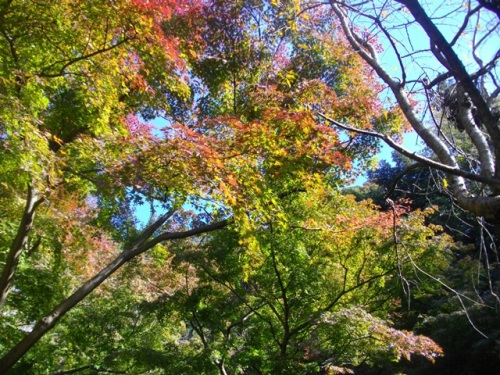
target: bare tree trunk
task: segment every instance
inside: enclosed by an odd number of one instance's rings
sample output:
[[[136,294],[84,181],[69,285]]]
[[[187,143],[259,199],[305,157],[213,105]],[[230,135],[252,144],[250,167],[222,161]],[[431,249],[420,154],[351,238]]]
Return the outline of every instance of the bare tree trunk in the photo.
[[[348,16],[347,10],[355,9],[345,5],[344,1],[329,0],[329,4],[340,22],[340,26],[349,43],[360,57],[373,68],[375,72],[390,88],[396,99],[401,110],[413,129],[436,155],[442,168],[437,168],[446,171],[450,191],[460,207],[479,217],[485,217],[499,228],[500,226],[500,164],[496,162],[500,159],[500,131],[498,120],[494,115],[469,74],[449,43],[426,13],[417,0],[396,0],[406,6],[415,20],[424,30],[430,39],[432,50],[437,60],[448,70],[448,74],[455,79],[462,91],[462,96],[467,95],[476,111],[473,119],[469,108],[461,108],[458,118],[463,121],[470,121],[463,124],[472,143],[478,151],[481,167],[481,176],[461,169],[453,154],[444,142],[419,119],[411,103],[408,93],[405,88],[406,80],[403,61],[394,44],[392,44],[403,71],[401,81],[393,78],[382,66],[378,60],[376,49],[358,33]],[[490,195],[472,194],[466,180],[480,180],[480,176],[490,179],[486,184],[494,194]],[[435,163],[412,153],[402,153],[435,169]],[[379,133],[375,134],[401,153],[401,149],[385,135]],[[387,30],[383,29],[379,19],[367,16],[384,31],[390,41],[394,43]],[[480,125],[485,128],[490,138],[490,142],[481,134]],[[462,99],[459,104],[464,105]],[[351,130],[361,132],[357,129]]]
[[[29,186],[25,209],[15,238],[8,253],[5,266],[0,281],[0,310],[3,306],[9,293],[19,260],[21,253],[25,246],[29,235],[32,229],[36,208],[43,202],[44,198],[39,198],[34,187]]]
[[[396,0],[407,8],[429,37],[432,45],[438,48],[433,50],[434,54],[439,54],[438,58],[444,58],[450,73],[452,74],[458,83],[460,83],[469,96],[477,111],[477,116],[485,127],[491,138],[494,149],[495,159],[500,161],[500,128],[498,122],[498,118],[495,118],[486,101],[481,94],[479,90],[466,70],[462,62],[458,57],[450,44],[446,40],[434,23],[429,17],[418,1],[412,0]],[[500,164],[495,165],[495,177],[500,177]]]
[[[457,98],[457,120],[465,130],[478,152],[480,165],[481,165],[481,175],[488,177],[494,177],[495,171],[494,159],[489,146],[487,140],[475,122],[472,112],[472,104],[460,85],[458,85],[456,94]]]

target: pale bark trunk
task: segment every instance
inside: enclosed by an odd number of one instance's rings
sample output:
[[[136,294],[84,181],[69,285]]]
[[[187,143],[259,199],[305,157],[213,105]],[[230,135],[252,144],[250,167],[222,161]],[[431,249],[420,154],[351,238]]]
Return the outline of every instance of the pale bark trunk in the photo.
[[[483,216],[495,223],[500,223],[500,185],[496,182],[489,185],[495,196],[473,196],[468,189],[464,177],[473,173],[460,170],[459,166],[446,144],[435,134],[428,129],[417,116],[409,100],[403,84],[394,80],[386,70],[379,64],[375,50],[368,43],[364,43],[361,39],[353,30],[342,8],[342,3],[330,0],[330,6],[340,22],[341,27],[348,41],[354,49],[373,69],[392,91],[404,115],[412,127],[425,143],[436,155],[440,162],[445,167],[440,170],[449,170],[447,177],[452,195],[460,206],[478,216]],[[485,138],[473,123],[468,125],[468,133],[479,153],[482,171],[482,177],[496,181],[500,179],[500,171],[499,166],[496,162],[500,156],[500,132],[497,121],[460,61],[449,44],[425,13],[418,2],[413,0],[396,0],[408,7],[417,22],[421,24],[434,45],[438,46],[439,54],[438,59],[444,59],[451,68],[450,72],[461,85],[470,97],[477,110],[482,123],[486,128],[491,138],[494,149],[493,154]],[[431,165],[424,160],[424,164]]]
[[[477,111],[477,118],[479,118],[482,126],[483,124],[491,138],[494,149],[495,161],[500,160],[500,128],[498,120],[493,114],[486,101],[468,73],[463,64],[454,51],[452,47],[446,40],[434,23],[428,16],[418,1],[414,0],[396,0],[407,8],[429,37],[431,44],[437,46],[437,51],[434,49],[435,54],[439,54],[446,59],[447,67],[458,83],[460,83],[469,96]],[[495,166],[495,177],[500,177],[500,166],[497,162]]]
[[[487,141],[483,134],[476,124],[472,114],[472,110],[471,109],[472,103],[470,103],[468,98],[461,88],[459,87],[456,94],[458,97],[457,119],[463,127],[474,145],[478,153],[481,170],[481,175],[488,177],[493,177],[495,173],[495,167],[494,158]]]

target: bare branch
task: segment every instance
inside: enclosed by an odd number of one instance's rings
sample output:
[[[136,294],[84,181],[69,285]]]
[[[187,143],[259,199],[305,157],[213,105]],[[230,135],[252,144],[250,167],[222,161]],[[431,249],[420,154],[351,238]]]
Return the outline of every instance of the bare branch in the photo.
[[[446,15],[430,19],[418,0],[397,0],[397,2],[405,6],[410,12],[399,12],[408,22],[400,27],[406,28],[415,22],[423,28],[429,38],[431,49],[435,58],[447,69],[429,84],[425,84],[424,88],[428,89],[449,78],[454,78],[456,84],[460,84],[472,103],[470,114],[477,128],[471,128],[474,139],[468,138],[479,151],[482,173],[487,176],[480,176],[471,170],[467,171],[460,167],[453,152],[440,137],[442,133],[436,134],[424,124],[424,117],[419,116],[413,101],[415,92],[410,91],[400,82],[391,77],[378,61],[373,51],[362,38],[356,35],[356,27],[352,23],[354,18],[348,19],[348,10],[367,17],[362,11],[342,1],[329,0],[330,7],[337,18],[344,35],[355,51],[374,71],[392,91],[402,112],[413,129],[436,156],[438,161],[429,159],[404,149],[389,137],[379,133],[354,129],[344,125],[344,129],[378,137],[398,151],[418,162],[447,173],[448,186],[458,205],[477,216],[483,216],[496,223],[500,231],[500,162],[500,132],[498,117],[488,105],[494,102],[483,95],[476,85],[475,78],[480,79],[486,73],[497,87],[494,72],[497,56],[489,63],[481,67],[474,77],[467,72],[462,62],[457,56],[449,42],[445,39],[435,23],[437,19],[446,20]],[[486,183],[492,196],[472,194],[466,180]],[[481,137],[480,127],[485,127],[488,135]],[[408,42],[413,49],[411,33],[407,32]],[[390,29],[386,29],[390,37],[394,34]],[[393,32],[399,27],[393,25]],[[378,29],[388,26],[379,25]],[[461,5],[455,12],[462,9]],[[375,23],[372,15],[371,22]]]
[[[455,44],[462,34],[466,28],[468,24],[470,17],[480,10],[481,6],[480,5],[478,6],[467,13],[461,26],[450,43],[450,46],[456,45]],[[470,2],[469,0],[469,4],[470,6]]]
[[[389,197],[394,191],[399,181],[407,174],[411,171],[415,169],[424,167],[425,166],[419,163],[415,163],[410,165],[409,165],[402,170],[404,171],[402,171],[395,176],[391,184],[387,190],[387,192],[384,198],[384,199],[388,199]]]
[[[156,231],[174,215],[177,210],[176,208],[173,208],[159,218],[154,222],[151,224],[144,230],[136,241],[136,243],[141,244],[142,244],[150,238],[154,233]]]
[[[396,0],[401,4],[405,5],[430,38],[431,44],[437,48],[437,52],[436,57],[441,56],[445,59],[446,65],[457,81],[460,82],[464,89],[469,95],[473,103],[477,110],[477,116],[485,126],[495,146],[495,154],[496,160],[500,160],[500,129],[498,125],[498,121],[492,113],[485,100],[474,83],[471,77],[466,70],[463,64],[432,20],[428,16],[418,1],[408,0]],[[497,163],[495,173],[496,177],[500,176],[500,167]]]
[[[447,284],[440,280],[441,279],[434,276],[427,272],[417,265],[413,259],[410,254],[406,254],[408,257],[412,266],[418,271],[441,285],[446,289],[453,293],[457,297],[468,320],[472,328],[482,336],[485,338],[488,338],[488,336],[478,329],[472,320],[470,316],[464,303],[463,298],[477,304],[477,302],[472,300],[468,297],[454,289]]]
[[[403,87],[400,83],[395,81],[382,66],[359,45],[354,37],[352,32],[348,25],[345,17],[333,0],[330,0],[331,7],[339,19],[343,30],[348,40],[356,51],[374,70],[378,75],[389,87],[395,96],[402,111],[412,127],[424,141],[436,154],[441,161],[454,168],[458,169],[457,163],[443,142],[435,135],[430,132],[418,118],[410,102],[407,94]],[[461,190],[467,190],[463,180],[459,178],[456,178],[452,181],[454,186]]]
[[[495,187],[500,187],[500,180],[494,178],[490,178],[462,170],[457,166],[454,167],[440,163],[411,151],[405,148],[400,145],[387,135],[372,131],[358,129],[344,124],[330,118],[321,113],[317,112],[318,116],[327,121],[345,130],[378,138],[382,140],[392,148],[406,156],[417,162],[442,171],[452,175],[463,177],[472,180],[488,184]]]

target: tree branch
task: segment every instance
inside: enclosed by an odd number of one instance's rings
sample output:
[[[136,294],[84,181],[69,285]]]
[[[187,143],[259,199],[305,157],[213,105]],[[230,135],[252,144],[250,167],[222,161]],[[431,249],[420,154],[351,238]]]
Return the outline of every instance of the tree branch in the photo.
[[[444,143],[437,136],[430,132],[418,118],[416,113],[403,86],[392,78],[389,74],[378,62],[374,54],[373,47],[370,50],[371,54],[367,53],[365,49],[357,42],[354,31],[349,25],[345,15],[335,0],[329,0],[331,8],[339,20],[342,29],[348,41],[355,50],[368,65],[370,65],[380,78],[389,86],[397,101],[401,110],[411,126],[427,145],[438,157],[441,162],[458,169],[458,166],[455,159],[451,154]],[[467,188],[463,179],[459,176],[450,174],[451,186],[456,194],[462,194],[467,193]]]
[[[404,155],[417,162],[452,175],[467,178],[467,179],[487,184],[493,187],[500,188],[500,180],[479,175],[469,172],[461,170],[458,166],[453,167],[433,160],[425,157],[409,150],[400,145],[387,135],[372,131],[358,129],[344,124],[334,120],[318,112],[318,116],[336,126],[348,131],[370,136],[378,138],[382,140],[392,148]]]
[[[445,58],[447,66],[457,81],[461,83],[465,90],[469,95],[473,103],[477,110],[477,116],[485,126],[492,139],[492,143],[495,145],[495,154],[496,160],[500,160],[500,129],[498,124],[498,120],[491,111],[487,103],[474,83],[471,77],[466,70],[462,62],[458,57],[450,44],[446,40],[435,24],[429,17],[418,1],[412,0],[396,0],[407,8],[426,33],[431,41],[431,44],[436,46],[440,55]],[[500,165],[497,164],[495,174],[497,178],[500,176]]]
[[[389,197],[394,191],[398,183],[406,174],[415,169],[425,167],[421,164],[419,163],[415,163],[405,167],[401,172],[396,175],[391,183],[390,187],[387,190],[387,192],[383,200],[387,200]]]
[[[83,366],[75,369],[59,371],[51,374],[52,375],[68,375],[73,374],[84,371],[88,371],[89,370],[96,373],[100,373],[121,374],[127,374],[127,372],[126,371],[122,371],[112,370],[91,365],[86,365],[88,366]]]
[[[181,239],[191,237],[226,227],[229,223],[228,219],[201,227],[181,232],[172,233],[168,232],[159,235],[155,238],[145,243],[143,235],[129,248],[124,251],[91,279],[86,282],[68,298],[62,302],[51,312],[36,323],[32,331],[26,336],[0,360],[0,374],[4,373],[18,362],[20,358],[50,330],[55,326],[59,319],[63,316],[101,284],[124,264],[139,255],[150,249],[157,244],[168,240]],[[165,215],[149,227],[145,229],[144,233],[153,233],[156,229],[152,230],[164,219]]]
[[[110,46],[93,52],[88,54],[77,57],[76,58],[57,61],[42,69],[40,72],[36,73],[37,76],[47,78],[52,78],[59,77],[65,74],[65,69],[70,66],[76,63],[93,57],[97,55],[105,53],[129,41],[134,38],[124,37],[123,39]],[[53,73],[47,73],[51,68],[61,63],[65,63],[59,70],[59,72]]]
[[[12,243],[7,257],[6,262],[0,281],[0,309],[2,308],[10,291],[13,280],[22,250],[25,248],[29,235],[32,229],[36,209],[44,200],[44,198],[39,198],[37,192],[34,187],[30,185],[28,188],[28,192],[25,209],[15,238]]]

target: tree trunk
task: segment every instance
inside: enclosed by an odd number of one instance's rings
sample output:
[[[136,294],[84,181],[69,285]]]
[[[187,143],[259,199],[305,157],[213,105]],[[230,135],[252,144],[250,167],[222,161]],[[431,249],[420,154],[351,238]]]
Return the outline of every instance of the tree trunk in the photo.
[[[500,165],[500,131],[498,120],[494,115],[462,63],[450,45],[433,22],[427,15],[417,0],[396,0],[406,6],[416,21],[424,30],[430,39],[432,50],[437,60],[447,68],[449,73],[456,81],[463,91],[463,97],[469,98],[476,110],[474,118],[469,118],[471,113],[464,110],[459,110],[459,119],[464,120],[473,120],[465,124],[470,140],[477,150],[480,158],[481,168],[481,175],[461,169],[452,152],[442,140],[428,128],[418,117],[411,103],[408,93],[405,88],[405,75],[403,62],[400,57],[400,63],[403,70],[403,79],[399,81],[393,78],[380,64],[377,57],[376,49],[356,33],[356,29],[347,17],[347,12],[344,7],[344,2],[329,0],[330,6],[340,22],[341,27],[348,41],[357,54],[370,65],[378,76],[388,85],[395,97],[402,112],[415,132],[421,137],[424,142],[435,154],[439,160],[441,168],[436,168],[436,163],[411,152],[402,152],[407,156],[423,164],[446,172],[450,191],[459,206],[479,217],[484,217],[498,228],[500,228]],[[468,187],[467,180],[481,181],[491,189],[492,195],[472,194]],[[406,151],[382,133],[368,132],[381,138],[399,152]],[[487,140],[479,129],[480,125],[485,128],[490,138]],[[355,128],[353,131],[363,132]]]
[[[36,208],[43,202],[44,198],[39,198],[34,187],[29,186],[25,209],[15,238],[8,253],[5,266],[0,281],[0,310],[3,306],[10,291],[19,260],[21,254],[26,245],[28,237],[32,229]]]

